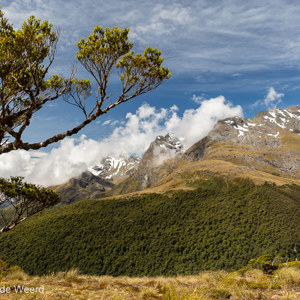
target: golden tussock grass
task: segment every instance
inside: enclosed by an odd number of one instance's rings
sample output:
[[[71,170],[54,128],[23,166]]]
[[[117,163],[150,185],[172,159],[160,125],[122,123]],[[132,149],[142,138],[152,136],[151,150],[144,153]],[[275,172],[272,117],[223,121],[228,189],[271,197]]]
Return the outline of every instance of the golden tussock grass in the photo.
[[[180,300],[231,299],[300,299],[300,267],[283,267],[275,272],[274,275],[265,275],[259,270],[250,270],[243,274],[224,272],[226,271],[203,272],[198,275],[193,276],[159,277],[154,278],[146,277],[140,278],[80,275],[78,270],[74,269],[69,271],[40,277],[27,275],[22,270],[17,270],[2,278],[0,285],[1,290],[0,299],[112,299],[116,300],[147,299]],[[1,293],[4,287],[22,286],[37,289],[32,293],[17,293],[13,291],[9,293]]]

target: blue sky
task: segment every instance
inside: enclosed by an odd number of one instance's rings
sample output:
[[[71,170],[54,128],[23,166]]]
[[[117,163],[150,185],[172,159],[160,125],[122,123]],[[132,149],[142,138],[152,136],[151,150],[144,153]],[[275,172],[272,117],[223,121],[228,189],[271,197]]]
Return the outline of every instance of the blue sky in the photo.
[[[227,113],[238,113],[247,117],[251,117],[261,110],[276,106],[280,108],[299,104],[300,80],[300,1],[286,0],[258,1],[228,0],[150,1],[140,0],[116,1],[88,0],[84,1],[30,0],[17,0],[13,1],[3,0],[0,5],[9,19],[17,28],[30,15],[49,20],[55,27],[59,27],[61,32],[55,64],[51,72],[67,76],[75,59],[76,43],[80,38],[88,36],[96,25],[107,27],[117,26],[130,28],[130,40],[134,42],[136,51],[141,52],[148,45],[161,49],[165,59],[164,66],[171,68],[172,78],[154,91],[122,105],[86,128],[75,137],[79,139],[83,133],[87,139],[98,141],[109,138],[117,130],[121,137],[130,119],[130,115],[139,116],[137,111],[148,107],[149,115],[148,123],[153,121],[154,115],[160,113],[164,108],[168,113],[168,117],[159,121],[160,129],[153,132],[165,134],[168,128],[167,124],[172,116],[172,106],[176,105],[176,115],[181,119],[188,110],[196,111],[206,101],[222,96],[226,99],[215,109],[219,112],[212,119],[227,116],[220,111],[230,109]],[[61,101],[57,101],[54,105],[48,106],[35,117],[27,134],[28,141],[35,141],[66,129],[82,119],[81,113]],[[78,76],[89,77],[80,67]],[[199,130],[199,139],[204,135],[203,131]],[[155,107],[151,115],[149,107]],[[45,150],[53,151],[53,146]]]

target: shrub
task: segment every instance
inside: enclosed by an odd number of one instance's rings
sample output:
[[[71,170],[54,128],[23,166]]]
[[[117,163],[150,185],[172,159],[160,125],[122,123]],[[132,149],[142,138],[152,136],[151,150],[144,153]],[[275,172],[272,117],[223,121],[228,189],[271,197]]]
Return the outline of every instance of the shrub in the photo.
[[[25,219],[46,208],[48,208],[58,203],[60,199],[58,194],[54,191],[40,187],[36,185],[23,182],[23,177],[11,177],[10,179],[0,178],[0,218],[1,222],[4,226],[1,230],[1,232],[7,231]]]

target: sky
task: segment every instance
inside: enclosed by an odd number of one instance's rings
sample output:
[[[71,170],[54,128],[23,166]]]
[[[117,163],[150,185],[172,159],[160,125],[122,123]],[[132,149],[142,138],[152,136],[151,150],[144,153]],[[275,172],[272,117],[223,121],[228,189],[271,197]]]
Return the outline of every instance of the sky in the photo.
[[[77,175],[109,154],[123,152],[141,156],[157,135],[164,135],[171,131],[181,139],[187,147],[204,137],[219,119],[232,116],[252,117],[259,111],[275,107],[284,108],[299,103],[300,79],[300,2],[291,0],[253,1],[233,0],[213,0],[150,1],[140,0],[116,1],[88,0],[84,1],[32,0],[3,0],[0,5],[10,21],[18,29],[27,17],[34,15],[42,20],[47,19],[61,32],[54,65],[50,72],[68,76],[76,57],[76,42],[92,33],[95,26],[130,28],[129,39],[134,43],[134,51],[141,52],[149,45],[161,49],[164,59],[164,65],[170,69],[172,77],[155,90],[119,106],[88,126],[77,135],[45,149],[37,151],[16,151],[0,156],[0,176],[25,176],[26,180],[47,186],[61,183]],[[83,114],[60,99],[43,108],[32,120],[31,126],[24,136],[30,142],[39,141],[79,124],[83,119]],[[78,64],[78,77],[90,78],[88,74]],[[111,80],[112,85],[118,79],[115,75]]]

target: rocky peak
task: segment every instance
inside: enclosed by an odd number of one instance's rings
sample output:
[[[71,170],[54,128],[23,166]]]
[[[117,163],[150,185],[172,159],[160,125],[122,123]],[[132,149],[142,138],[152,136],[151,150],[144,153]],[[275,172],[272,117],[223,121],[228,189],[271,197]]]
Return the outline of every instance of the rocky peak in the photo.
[[[115,180],[119,181],[125,179],[135,172],[141,159],[140,157],[132,156],[125,153],[114,156],[108,156],[102,159],[100,163],[88,169],[93,175],[101,177],[107,180]]]
[[[91,199],[99,197],[102,194],[111,190],[115,185],[110,181],[94,175],[90,171],[85,171],[79,176],[71,179],[65,184],[56,187],[55,190],[59,192],[62,200],[61,203],[64,204],[69,204],[76,201],[84,199]]]
[[[112,183],[106,180],[94,175],[91,173],[87,171],[84,171],[80,176],[70,179],[69,184],[74,187],[78,186],[82,188],[85,188],[89,185],[93,185],[97,187],[101,187],[106,186],[112,187],[113,185]]]
[[[166,134],[168,135],[162,136],[158,136],[155,140],[150,146],[149,148],[150,148],[152,144],[153,148],[158,146],[162,149],[161,152],[167,152],[171,151],[175,153],[175,154],[179,154],[182,153],[184,147],[180,140],[173,134],[171,133]]]
[[[101,162],[95,166],[90,168],[79,176],[71,179],[68,183],[57,187],[56,190],[60,193],[62,200],[62,204],[68,204],[80,200],[99,197],[104,193],[110,192],[114,188],[115,184],[120,182],[126,179],[136,171],[141,159],[140,157],[129,156],[128,154],[123,153],[115,156],[108,156],[101,160]]]
[[[167,160],[183,154],[184,147],[180,140],[173,134],[169,133],[164,136],[159,136],[152,142],[147,150],[144,154],[141,161],[140,165],[151,169],[160,165]]]
[[[285,130],[289,130],[290,132],[294,132],[299,133],[300,127],[300,106],[296,105],[282,110],[282,109],[275,108],[260,112],[255,116],[249,120],[255,123],[258,123],[258,126],[266,126],[271,129]]]
[[[140,162],[137,170],[129,180],[129,181],[124,183],[120,191],[122,193],[127,193],[132,191],[141,190],[147,187],[153,186],[155,184],[167,173],[172,171],[176,167],[172,159],[182,156],[184,150],[184,146],[181,142],[174,134],[169,133],[164,136],[159,136],[151,143],[149,147],[145,152]],[[165,167],[171,159],[172,163],[169,164],[169,167]]]
[[[288,133],[293,133],[300,134],[300,107],[296,105],[282,110],[276,108],[265,111],[262,111],[252,118],[246,119],[247,118],[233,117],[218,121],[213,130],[208,135],[209,139],[220,142],[229,141],[233,143],[251,146],[267,147],[271,149],[277,148],[281,146],[281,138]]]

